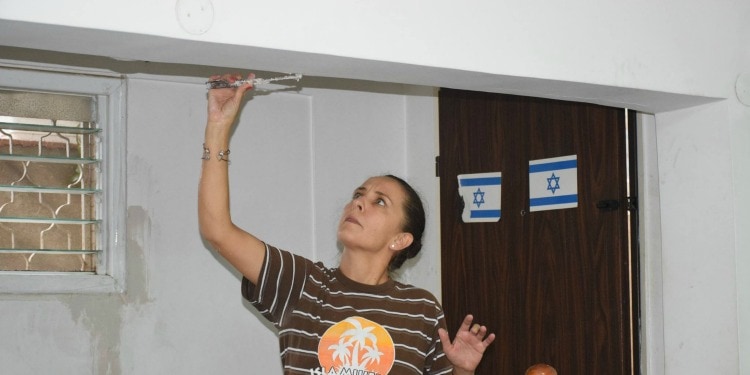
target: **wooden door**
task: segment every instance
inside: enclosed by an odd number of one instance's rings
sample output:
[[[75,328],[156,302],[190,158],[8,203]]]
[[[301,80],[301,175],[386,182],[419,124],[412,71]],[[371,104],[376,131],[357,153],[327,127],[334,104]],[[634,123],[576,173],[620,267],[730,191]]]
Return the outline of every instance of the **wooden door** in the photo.
[[[560,374],[637,374],[638,335],[633,323],[637,318],[637,290],[630,289],[638,282],[630,275],[637,275],[637,263],[629,242],[632,201],[628,196],[627,145],[626,110],[588,104],[495,94],[442,89],[439,96],[440,153],[438,170],[440,179],[443,302],[449,327],[454,333],[464,315],[470,313],[497,334],[497,341],[488,349],[477,374],[522,374],[532,364],[543,362],[553,365]],[[578,207],[529,212],[529,161],[574,155],[577,159]],[[463,202],[458,194],[457,174],[502,172],[501,220],[489,223],[463,223],[461,216]]]

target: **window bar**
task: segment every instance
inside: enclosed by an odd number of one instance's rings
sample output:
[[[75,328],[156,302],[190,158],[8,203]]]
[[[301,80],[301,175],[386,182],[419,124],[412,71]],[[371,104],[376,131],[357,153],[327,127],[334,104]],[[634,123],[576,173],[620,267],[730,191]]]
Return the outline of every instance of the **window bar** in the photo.
[[[8,141],[7,154],[0,154],[0,161],[18,161],[18,172],[22,175],[14,181],[6,181],[6,185],[0,185],[0,192],[8,192],[9,201],[0,205],[0,213],[6,205],[16,203],[16,192],[37,194],[37,202],[43,210],[49,212],[49,217],[0,217],[0,223],[10,234],[10,249],[0,248],[0,253],[29,254],[21,258],[26,265],[26,271],[30,269],[32,261],[37,254],[53,254],[78,255],[80,264],[80,271],[85,271],[88,259],[102,251],[94,248],[96,240],[95,226],[101,224],[96,213],[92,213],[88,196],[102,192],[95,183],[89,188],[87,164],[98,164],[92,168],[100,168],[97,150],[99,128],[94,127],[93,122],[79,122],[78,127],[60,126],[56,120],[51,120],[51,125],[42,125],[0,122],[0,132]],[[63,186],[49,186],[23,183],[29,176],[31,162],[75,164],[71,179]],[[8,227],[2,223],[49,225],[38,231],[38,248],[17,248],[16,228]],[[14,149],[17,142],[13,132],[5,130],[14,130],[36,132],[39,136],[36,140],[37,155],[17,154]],[[74,199],[80,203],[78,219],[61,217],[64,208],[72,205]],[[80,229],[80,248],[74,249],[75,236],[62,224],[71,224]],[[52,244],[54,248],[47,248],[47,239],[54,229],[60,230]],[[56,144],[63,144],[63,156],[58,156],[51,148]],[[62,202],[48,194],[58,195]],[[77,149],[73,153],[73,144],[77,144]]]

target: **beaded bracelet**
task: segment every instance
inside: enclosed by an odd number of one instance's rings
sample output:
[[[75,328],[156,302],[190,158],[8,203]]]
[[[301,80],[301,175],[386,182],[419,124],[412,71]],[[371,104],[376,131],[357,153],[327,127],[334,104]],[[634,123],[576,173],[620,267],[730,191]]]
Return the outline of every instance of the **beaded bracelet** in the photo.
[[[231,153],[229,149],[225,150],[221,150],[218,152],[217,159],[219,161],[224,161],[229,162],[229,157],[227,156]],[[210,160],[210,150],[206,147],[204,142],[203,147],[203,153],[201,157],[202,160]]]
[[[228,155],[230,154],[230,150],[228,149],[226,150],[220,150],[218,153],[217,160],[229,162],[229,160]]]

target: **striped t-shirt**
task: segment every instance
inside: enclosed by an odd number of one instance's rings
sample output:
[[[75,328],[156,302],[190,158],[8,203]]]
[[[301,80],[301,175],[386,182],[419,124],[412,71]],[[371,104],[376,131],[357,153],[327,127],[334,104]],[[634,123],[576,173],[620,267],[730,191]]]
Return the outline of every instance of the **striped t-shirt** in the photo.
[[[347,278],[337,269],[325,268],[322,263],[315,263],[303,257],[266,245],[266,252],[257,287],[243,278],[242,293],[262,314],[278,328],[281,359],[285,374],[343,375],[376,375],[447,374],[452,372],[452,365],[444,355],[437,328],[445,328],[443,310],[433,295],[425,290],[391,280],[375,286],[358,283]]]

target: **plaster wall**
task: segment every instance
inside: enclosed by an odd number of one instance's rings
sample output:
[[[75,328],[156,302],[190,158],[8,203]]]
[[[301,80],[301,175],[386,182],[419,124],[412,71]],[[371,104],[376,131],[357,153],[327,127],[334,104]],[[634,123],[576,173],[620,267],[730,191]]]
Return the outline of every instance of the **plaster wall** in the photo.
[[[427,6],[406,2],[377,3],[342,1],[250,3],[238,0],[211,3],[214,18],[204,34],[191,34],[181,27],[175,11],[180,2],[38,1],[0,0],[0,45],[92,55],[124,60],[140,60],[258,70],[301,72],[309,76],[332,77],[500,92],[594,102],[632,108],[654,114],[654,143],[660,191],[658,229],[661,233],[661,267],[653,270],[662,276],[657,296],[663,296],[663,330],[653,326],[655,334],[663,333],[663,367],[658,360],[648,373],[661,374],[750,373],[750,236],[750,203],[741,190],[750,183],[747,165],[750,159],[750,108],[735,96],[736,79],[750,70],[750,2],[732,0],[706,1],[629,2],[577,0],[563,3],[470,1],[458,7],[454,2],[436,1]],[[416,172],[427,163],[419,157],[426,146],[415,146],[417,137],[408,130],[435,112],[404,109],[433,106],[420,95],[396,100],[377,88],[387,104],[397,101],[410,104],[384,119],[402,121],[392,131],[407,135],[403,145],[382,146],[387,164],[371,161],[375,170],[391,165],[430,186],[428,175]],[[54,298],[32,303],[18,298],[0,303],[3,313],[27,313],[24,321],[35,322],[27,306],[52,313],[62,341],[84,342],[97,338],[80,326],[84,320],[78,314],[65,319],[66,305]],[[309,189],[318,197],[331,173],[324,169],[336,155],[319,151],[334,138],[311,116],[315,128],[308,131],[312,164],[304,174]],[[37,344],[47,348],[54,340],[40,343],[47,322],[38,320],[40,333],[20,337],[21,328],[7,327],[21,339],[9,352],[14,354]],[[328,201],[312,207],[309,223],[316,230],[331,222],[335,204]],[[131,241],[141,248],[151,242],[157,226],[140,221],[143,232]],[[316,245],[317,256],[326,260],[324,233],[310,228],[308,236]],[[84,349],[62,363],[72,363],[97,351]],[[135,89],[134,102],[151,97]],[[367,114],[373,113],[362,103],[352,105]],[[132,366],[137,357],[123,357],[125,366]],[[143,216],[151,221],[152,209],[145,205]],[[81,58],[74,63],[87,67],[88,59]],[[417,134],[436,134],[421,127]],[[147,300],[148,293],[141,293],[138,300]],[[351,135],[351,129],[341,129],[342,134]],[[362,118],[345,113],[342,118]],[[138,206],[144,197],[133,197]],[[170,341],[171,333],[159,335]],[[317,106],[307,103],[313,114]],[[336,115],[328,114],[326,124]]]
[[[206,101],[204,85],[145,78],[128,79],[127,179],[128,231],[127,251],[128,291],[122,295],[57,295],[50,296],[0,295],[0,326],[4,338],[0,343],[0,363],[7,374],[153,374],[168,373],[201,374],[281,373],[275,332],[239,294],[240,277],[231,267],[204,246],[197,229],[196,202]],[[426,200],[434,201],[433,175],[407,172],[415,162],[407,160],[407,140],[411,132],[433,133],[434,122],[411,122],[407,130],[408,101],[421,101],[421,111],[431,116],[436,102],[430,96],[406,98],[400,85],[376,85],[364,83],[356,89],[305,89],[299,92],[260,92],[247,102],[232,140],[231,188],[233,218],[238,225],[252,231],[266,241],[335,267],[337,263],[336,220],[352,192],[369,174],[392,173],[416,180]],[[437,234],[429,232],[426,243],[426,268],[412,261],[401,278],[439,293],[439,269],[435,267]]]

